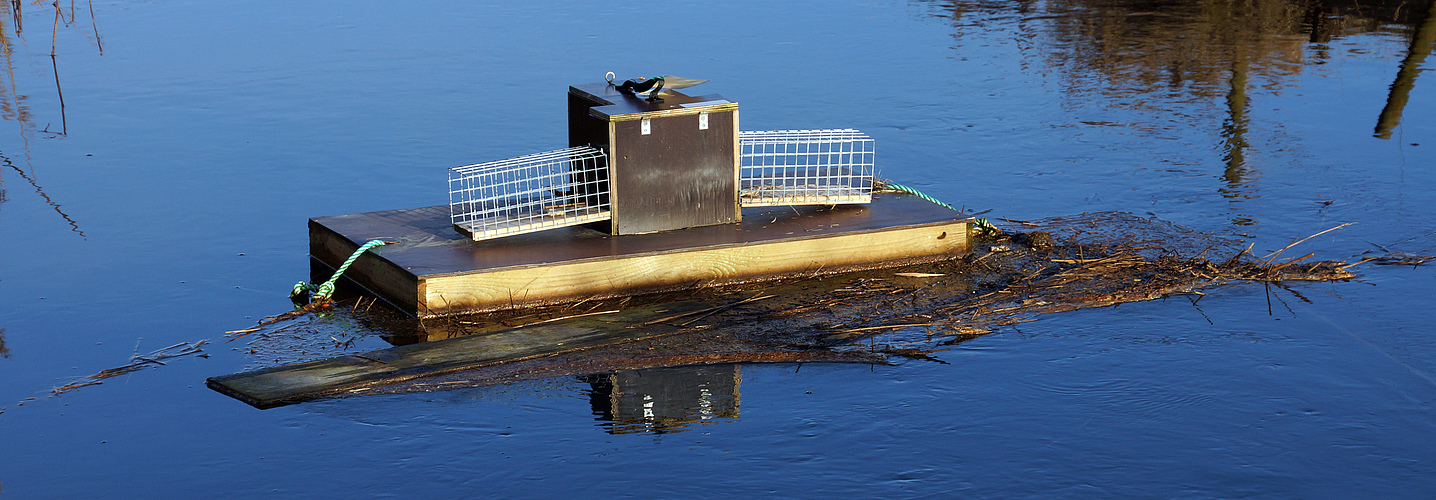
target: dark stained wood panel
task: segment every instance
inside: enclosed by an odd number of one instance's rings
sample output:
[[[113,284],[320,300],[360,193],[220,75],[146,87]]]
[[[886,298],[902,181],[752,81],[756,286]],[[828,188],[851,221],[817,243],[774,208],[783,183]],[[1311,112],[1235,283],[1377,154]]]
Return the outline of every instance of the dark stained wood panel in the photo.
[[[568,96],[570,146],[586,145],[600,148],[607,153],[608,172],[586,180],[606,181],[610,195],[594,202],[611,201],[611,221],[606,227],[610,233],[628,235],[736,222],[741,216],[738,198],[737,104],[715,94],[693,97],[674,91],[663,93],[661,101],[651,101],[639,96],[624,95],[608,84],[588,84],[571,87]]]
[[[650,134],[642,134],[643,119],[613,122],[613,142],[610,154],[611,185],[614,193],[612,218],[616,233],[627,235],[736,222],[740,216],[737,193],[736,111],[708,113],[708,129],[700,130],[698,113],[650,118]]]

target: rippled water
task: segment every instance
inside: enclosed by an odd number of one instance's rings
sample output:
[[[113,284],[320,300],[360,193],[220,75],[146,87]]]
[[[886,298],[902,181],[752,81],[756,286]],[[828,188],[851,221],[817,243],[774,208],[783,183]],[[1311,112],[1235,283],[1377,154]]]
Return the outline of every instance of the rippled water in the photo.
[[[1248,285],[1216,289],[1195,305],[1187,297],[1056,315],[958,345],[931,361],[884,366],[759,364],[541,380],[479,389],[330,400],[260,412],[205,388],[203,379],[267,361],[223,341],[223,333],[287,308],[286,291],[307,274],[307,217],[442,204],[445,167],[565,146],[564,92],[569,84],[658,72],[713,80],[702,88],[741,102],[744,129],[853,127],[877,139],[881,174],[953,203],[1016,219],[1101,210],[1129,211],[1248,240],[1261,252],[1345,222],[1359,223],[1302,245],[1322,258],[1349,259],[1365,251],[1436,254],[1436,91],[1428,33],[1436,28],[1429,2],[1052,0],[852,3],[638,4],[611,8],[543,1],[494,5],[373,2],[80,2],[56,7],[22,3],[22,30],[4,16],[0,113],[0,369],[0,497],[259,496],[713,496],[775,493],[786,496],[1423,497],[1436,487],[1436,368],[1431,267],[1370,266],[1358,281],[1295,286],[1291,292]],[[209,338],[208,358],[188,357],[51,398],[49,389],[161,347]],[[387,345],[366,336],[353,349]]]

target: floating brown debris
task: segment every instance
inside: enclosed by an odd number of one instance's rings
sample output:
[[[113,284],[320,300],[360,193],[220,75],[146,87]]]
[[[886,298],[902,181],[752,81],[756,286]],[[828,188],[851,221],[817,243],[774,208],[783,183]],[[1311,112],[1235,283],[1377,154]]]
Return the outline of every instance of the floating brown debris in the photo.
[[[164,360],[190,355],[197,355],[201,357],[208,357],[201,348],[207,341],[201,340],[196,342],[183,342],[143,355],[136,354],[132,355],[128,364],[104,370],[89,376],[73,380],[61,386],[50,390],[52,397],[84,387],[102,384],[104,380],[144,369],[151,366],[160,366],[165,365]],[[19,407],[37,399],[33,397],[18,402],[14,407]],[[0,407],[0,414],[4,413],[8,408]],[[0,347],[3,347],[3,339],[0,337]],[[5,331],[0,328],[0,335]]]
[[[1301,239],[1260,259],[1251,256],[1250,249],[1237,247],[1233,241],[1207,235],[1158,220],[1140,218],[1130,214],[1109,212],[1023,223],[1024,228],[1035,227],[1060,236],[1049,250],[1038,252],[1008,252],[978,256],[971,260],[991,273],[1004,277],[991,284],[992,291],[935,309],[933,313],[955,323],[987,328],[1009,325],[1036,315],[1156,299],[1175,294],[1200,294],[1201,289],[1234,282],[1334,281],[1354,278],[1342,261],[1304,262],[1315,254],[1279,261],[1281,253],[1317,235]],[[1208,257],[1229,255],[1216,261]],[[1342,225],[1317,234],[1339,229]],[[1014,235],[1010,240],[1024,240]]]
[[[95,374],[76,380],[51,390],[52,394],[57,395],[83,387],[101,384],[103,380],[126,374],[135,372],[153,365],[164,365],[164,360],[184,356],[196,354],[204,356],[202,347],[207,341],[201,340],[193,343],[183,342],[143,355],[136,354],[131,357],[129,364],[103,370]]]

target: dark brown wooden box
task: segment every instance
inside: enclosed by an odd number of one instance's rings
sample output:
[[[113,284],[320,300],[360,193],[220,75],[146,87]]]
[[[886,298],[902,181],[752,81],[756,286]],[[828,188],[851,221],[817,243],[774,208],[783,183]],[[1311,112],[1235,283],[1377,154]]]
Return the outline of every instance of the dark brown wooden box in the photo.
[[[569,87],[569,128],[570,146],[593,146],[608,153],[608,178],[612,216],[608,232],[617,235],[646,233],[737,222],[741,220],[738,192],[738,105],[717,94],[690,96],[671,90],[664,93],[660,102],[649,102],[644,97],[624,95],[606,82]]]

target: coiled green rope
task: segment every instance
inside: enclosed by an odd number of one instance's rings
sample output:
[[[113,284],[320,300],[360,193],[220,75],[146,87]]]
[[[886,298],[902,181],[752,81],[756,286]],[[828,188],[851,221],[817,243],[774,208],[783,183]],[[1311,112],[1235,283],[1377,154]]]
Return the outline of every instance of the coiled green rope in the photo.
[[[892,190],[912,194],[920,198],[951,210],[958,211],[958,209],[917,190],[917,189],[903,185],[889,182],[879,182],[877,188],[880,190]],[[974,225],[979,234],[991,235],[1000,233],[1001,232],[985,218],[974,218]]]
[[[328,302],[335,291],[335,284],[342,274],[365,252],[373,248],[385,245],[384,241],[375,239],[367,242],[361,246],[340,266],[329,280],[317,286],[301,281],[295,285],[291,294],[292,300],[308,292],[313,292],[311,302]]]

